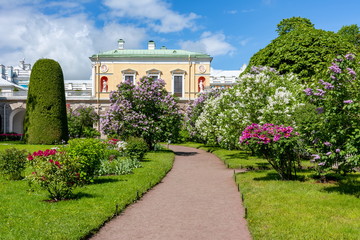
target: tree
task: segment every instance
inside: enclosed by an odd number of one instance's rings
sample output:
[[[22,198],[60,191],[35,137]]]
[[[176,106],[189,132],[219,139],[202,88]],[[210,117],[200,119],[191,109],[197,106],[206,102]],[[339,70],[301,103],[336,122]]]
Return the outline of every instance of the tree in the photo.
[[[290,73],[290,72],[298,74],[301,79],[306,82],[313,78],[324,75],[327,71],[327,67],[336,56],[346,54],[349,52],[353,52],[355,47],[350,43],[345,41],[337,34],[333,32],[309,28],[297,28],[283,35],[281,35],[260,51],[253,55],[245,72],[250,72],[251,66],[268,66],[277,69],[281,74]]]
[[[314,29],[314,25],[310,20],[306,18],[296,17],[291,17],[293,18],[283,19],[277,26],[277,31],[279,35],[280,36],[293,30],[297,29],[306,28],[310,28]]]
[[[131,136],[142,137],[149,146],[150,149],[153,149],[156,142],[161,141],[165,141],[173,139],[177,137],[181,123],[182,115],[176,100],[164,89],[165,83],[162,79],[155,80],[144,76],[136,86],[128,81],[120,84],[117,91],[110,93],[110,100],[111,104],[109,109],[105,116],[101,119],[102,130],[105,134],[118,136],[126,139]]]
[[[75,138],[86,137],[90,138],[93,137],[98,136],[100,135],[98,131],[97,130],[93,128],[94,122],[95,123],[99,120],[99,116],[95,111],[93,107],[89,106],[90,107],[82,106],[82,105],[74,109],[69,108],[67,117],[68,119],[68,123],[69,133],[70,137]]]
[[[28,144],[53,144],[68,140],[68,129],[66,113],[66,105],[64,83],[63,73],[59,63],[51,59],[39,59],[34,65],[31,74],[26,109],[25,124],[24,128],[25,132],[25,139]]]
[[[343,26],[338,32],[338,34],[351,43],[358,47],[360,46],[360,33],[359,26],[356,24],[351,24],[353,25]]]

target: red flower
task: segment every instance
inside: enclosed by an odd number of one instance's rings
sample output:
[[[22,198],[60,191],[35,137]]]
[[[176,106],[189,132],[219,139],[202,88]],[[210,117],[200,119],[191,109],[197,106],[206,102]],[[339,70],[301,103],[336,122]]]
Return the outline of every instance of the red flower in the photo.
[[[30,161],[34,159],[32,155],[30,153],[27,157],[28,160]]]
[[[48,161],[51,163],[55,162],[51,159]]]

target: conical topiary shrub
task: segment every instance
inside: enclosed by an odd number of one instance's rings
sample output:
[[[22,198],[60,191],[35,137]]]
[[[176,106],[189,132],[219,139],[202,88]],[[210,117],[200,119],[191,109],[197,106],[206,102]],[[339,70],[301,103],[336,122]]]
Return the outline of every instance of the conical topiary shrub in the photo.
[[[63,73],[59,63],[51,59],[39,59],[34,65],[31,73],[26,108],[26,113],[24,126],[25,138],[26,142],[30,144],[51,144],[60,143],[68,140],[68,131],[65,94]]]

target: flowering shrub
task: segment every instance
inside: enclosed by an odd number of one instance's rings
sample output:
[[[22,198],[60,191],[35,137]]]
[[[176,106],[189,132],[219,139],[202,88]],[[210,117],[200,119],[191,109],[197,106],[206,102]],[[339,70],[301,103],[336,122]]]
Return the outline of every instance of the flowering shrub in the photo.
[[[195,140],[199,140],[198,138],[198,134],[200,134],[196,131],[198,130],[195,125],[197,120],[202,112],[207,100],[213,97],[217,97],[220,95],[221,89],[212,89],[211,91],[207,92],[201,92],[195,100],[187,105],[185,113],[185,117],[186,129],[187,129],[189,133],[191,138]]]
[[[22,179],[22,173],[26,166],[26,154],[27,154],[26,150],[22,150],[15,148],[8,148],[10,149],[5,149],[5,150],[0,156],[0,173],[4,174],[9,180],[18,180]]]
[[[353,170],[355,167],[360,165],[360,155],[359,151],[360,147],[360,119],[359,115],[360,109],[360,82],[358,81],[359,65],[354,54],[349,54],[337,57],[329,68],[329,76],[327,80],[319,80],[318,84],[313,88],[307,88],[304,91],[309,101],[315,105],[315,110],[321,120],[313,123],[313,132],[312,137],[313,145],[317,152],[313,157],[319,169],[319,173],[332,169],[340,173],[345,174]]]
[[[36,184],[49,192],[50,198],[57,201],[66,199],[70,198],[72,194],[72,190],[77,186],[81,185],[80,172],[79,174],[80,167],[80,163],[77,158],[72,158],[64,152],[58,152],[52,149],[53,150],[39,151],[29,155],[28,159],[33,171],[27,178],[31,184]]]
[[[252,72],[241,76],[237,85],[205,99],[199,113],[195,113],[199,116],[195,120],[195,131],[200,137],[203,140],[209,144],[219,144],[222,148],[231,149],[238,147],[238,138],[243,128],[252,123],[261,123],[272,122],[275,124],[289,124],[294,125],[292,114],[300,103],[299,96],[301,96],[301,84],[299,80],[296,76],[291,74],[285,75],[280,75],[273,69],[266,67],[253,67]]]
[[[299,161],[299,154],[298,133],[294,131],[293,127],[287,126],[270,124],[268,123],[261,125],[254,123],[246,127],[239,139],[239,143],[245,144],[255,153],[265,158],[278,173],[282,179],[287,180],[294,179]]]
[[[180,127],[182,115],[176,100],[165,89],[165,82],[160,79],[155,80],[144,76],[137,85],[133,85],[131,82],[127,81],[118,85],[118,90],[110,93],[110,100],[111,104],[107,113],[101,120],[101,127],[104,134],[115,136],[120,136],[126,139],[131,136],[140,137],[144,139],[152,150],[156,142],[170,140],[177,137]]]

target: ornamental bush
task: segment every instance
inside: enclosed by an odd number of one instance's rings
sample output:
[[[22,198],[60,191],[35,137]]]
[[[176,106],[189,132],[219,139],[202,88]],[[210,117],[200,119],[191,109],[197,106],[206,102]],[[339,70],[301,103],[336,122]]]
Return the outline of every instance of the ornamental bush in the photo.
[[[313,156],[314,160],[317,164],[319,173],[329,170],[333,170],[344,175],[353,170],[360,165],[360,119],[359,115],[360,109],[360,83],[358,77],[360,70],[360,65],[354,54],[348,54],[344,56],[338,56],[333,62],[329,68],[329,75],[327,79],[320,79],[318,83],[311,88],[306,88],[304,91],[308,99],[314,106],[313,110],[319,117],[320,121],[313,122],[311,139],[315,152]]]
[[[71,138],[90,138],[100,136],[100,134],[93,126],[99,119],[99,115],[95,112],[94,108],[90,106],[89,107],[85,106],[80,106],[74,109],[69,108],[68,111],[67,118],[68,120],[69,134]]]
[[[168,93],[165,88],[165,82],[160,79],[156,80],[148,77],[143,77],[135,86],[131,82],[127,81],[118,85],[118,90],[110,93],[110,107],[107,113],[101,120],[101,127],[104,134],[125,138],[132,136],[144,138],[150,149],[154,148],[156,142],[172,140],[177,138],[181,126],[182,114],[175,98]]]
[[[135,137],[129,137],[126,142],[126,149],[124,150],[127,157],[131,159],[134,159],[140,161],[142,160],[145,154],[149,149],[147,144],[144,139]]]
[[[275,124],[289,124],[294,125],[294,121],[292,115],[301,102],[300,98],[301,94],[302,85],[297,77],[292,74],[280,75],[273,69],[266,67],[253,67],[252,72],[241,76],[239,81],[234,87],[225,90],[205,100],[200,113],[194,113],[199,116],[195,120],[195,131],[202,140],[209,144],[217,144],[226,149],[233,149],[239,147],[238,138],[244,128],[251,123],[261,123],[272,122]]]
[[[300,158],[299,159],[300,148],[298,134],[292,127],[288,126],[270,124],[268,123],[261,125],[254,123],[246,127],[239,139],[239,142],[247,146],[256,154],[265,158],[278,173],[282,180],[292,180],[296,178],[296,168],[298,167]]]
[[[66,114],[66,105],[63,73],[60,65],[56,61],[49,59],[39,59],[34,65],[31,72],[28,95],[26,105],[26,112],[24,126],[24,138],[28,144],[51,144],[60,143],[68,140],[68,128]]]
[[[61,148],[61,151],[65,151],[69,157],[78,159],[80,165],[80,169],[79,171],[80,175],[80,179],[86,183],[93,182],[94,177],[96,176],[100,166],[101,162],[105,155],[107,146],[101,140],[97,139],[93,139],[73,139],[69,140],[68,145]]]
[[[0,173],[4,174],[5,177],[10,180],[19,180],[23,178],[22,173],[26,166],[26,158],[27,152],[26,150],[22,150],[15,148],[8,148],[10,149],[5,149],[5,151],[0,154]]]
[[[56,201],[67,199],[71,198],[73,189],[82,184],[80,177],[80,162],[77,158],[71,157],[64,152],[59,152],[53,149],[49,150],[39,151],[29,155],[28,159],[33,171],[27,178],[31,186],[38,185],[43,189],[47,190],[50,195],[50,198]]]

